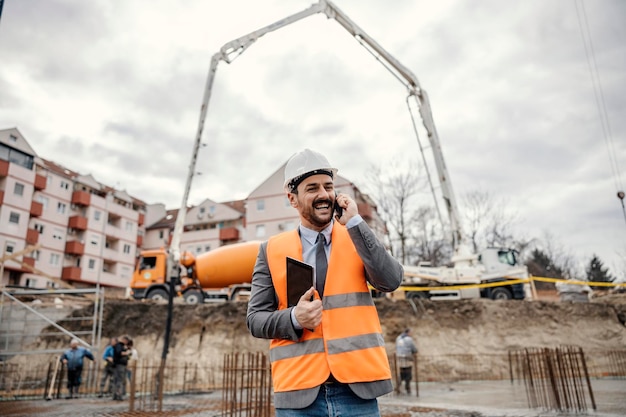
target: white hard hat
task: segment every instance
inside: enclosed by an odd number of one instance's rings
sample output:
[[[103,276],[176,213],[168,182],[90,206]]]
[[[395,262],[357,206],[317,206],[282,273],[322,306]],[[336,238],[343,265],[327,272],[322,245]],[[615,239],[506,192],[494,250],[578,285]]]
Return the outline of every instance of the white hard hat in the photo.
[[[324,155],[309,149],[305,149],[302,151],[298,152],[291,157],[285,166],[284,175],[285,179],[284,186],[285,190],[290,192],[296,189],[299,184],[307,177],[318,174],[327,174],[333,179],[338,170],[332,167]]]

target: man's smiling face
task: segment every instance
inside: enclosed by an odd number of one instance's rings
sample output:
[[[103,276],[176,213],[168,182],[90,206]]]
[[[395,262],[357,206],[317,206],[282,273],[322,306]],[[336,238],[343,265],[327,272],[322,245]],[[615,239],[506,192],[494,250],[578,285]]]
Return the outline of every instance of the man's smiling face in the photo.
[[[297,188],[297,193],[289,193],[288,195],[291,205],[299,211],[302,224],[307,228],[318,231],[322,230],[331,222],[333,214],[333,207],[335,199],[333,179],[329,175],[323,174],[309,176],[299,184]]]

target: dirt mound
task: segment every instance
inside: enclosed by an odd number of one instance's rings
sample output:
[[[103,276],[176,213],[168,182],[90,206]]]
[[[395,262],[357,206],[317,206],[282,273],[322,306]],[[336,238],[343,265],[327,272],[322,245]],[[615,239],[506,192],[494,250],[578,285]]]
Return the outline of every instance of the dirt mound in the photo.
[[[450,301],[435,301],[423,300],[415,304],[405,300],[375,299],[388,349],[392,354],[396,336],[407,327],[412,327],[420,353],[425,355],[486,354],[502,354],[512,350],[529,347],[554,347],[564,345],[576,345],[586,350],[619,350],[626,346],[626,294],[598,298],[588,303],[578,303],[531,301],[495,301],[482,299]],[[198,305],[175,304],[169,355],[202,363],[220,361],[224,353],[239,351],[267,351],[269,342],[251,337],[245,323],[247,305],[244,301]],[[157,360],[161,357],[168,305],[162,303],[121,300],[107,300],[104,305],[103,345],[109,337],[127,334],[133,338],[141,358]],[[91,323],[72,322],[72,330],[90,330]],[[45,340],[41,342],[49,347],[66,345],[67,341]],[[79,316],[86,313],[80,310],[74,313]]]

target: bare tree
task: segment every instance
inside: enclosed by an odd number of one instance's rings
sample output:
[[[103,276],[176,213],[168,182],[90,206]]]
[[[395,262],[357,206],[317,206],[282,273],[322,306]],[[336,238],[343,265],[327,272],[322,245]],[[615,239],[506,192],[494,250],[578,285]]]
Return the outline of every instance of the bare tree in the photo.
[[[548,259],[550,268],[560,272],[559,277],[570,279],[583,276],[581,269],[577,264],[574,256],[564,247],[562,243],[558,242],[550,232],[544,232],[543,238],[535,240],[534,248],[542,251]]]
[[[464,225],[473,248],[474,253],[478,253],[480,247],[495,247],[526,248],[530,242],[520,238],[515,226],[519,220],[518,213],[511,210],[507,200],[494,198],[489,192],[479,190],[469,192],[464,195],[462,200],[464,209],[463,213]]]
[[[428,261],[433,266],[440,266],[446,263],[450,258],[452,251],[451,242],[448,242],[444,239],[442,226],[439,218],[432,206],[421,206],[415,213],[415,219],[410,223],[415,226],[413,230],[412,239],[414,243],[410,256],[412,260]]]
[[[407,263],[409,259],[412,233],[415,219],[419,217],[416,213],[418,206],[418,196],[425,187],[425,181],[421,166],[409,163],[407,169],[402,168],[403,164],[395,159],[390,163],[384,163],[384,169],[380,166],[373,166],[366,175],[370,190],[369,194],[375,199],[379,213],[389,229],[392,254],[398,258],[403,263]]]
[[[484,191],[471,191],[463,195],[462,202],[464,207],[463,214],[464,227],[473,249],[473,253],[478,253],[480,243],[485,240],[484,235],[487,221],[493,209],[492,199],[488,192]]]

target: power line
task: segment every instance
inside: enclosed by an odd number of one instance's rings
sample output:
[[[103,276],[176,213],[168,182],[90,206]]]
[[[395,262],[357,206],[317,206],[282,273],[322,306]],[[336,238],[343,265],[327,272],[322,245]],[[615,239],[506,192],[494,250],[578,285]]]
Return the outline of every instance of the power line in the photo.
[[[612,132],[607,110],[606,101],[604,97],[600,74],[598,68],[590,30],[583,0],[579,0],[575,3],[577,14],[579,27],[593,86],[595,100],[599,115],[604,138],[614,179],[617,192],[617,196],[620,200],[626,221],[626,209],[623,203],[624,194],[622,190],[624,189],[612,135]]]

